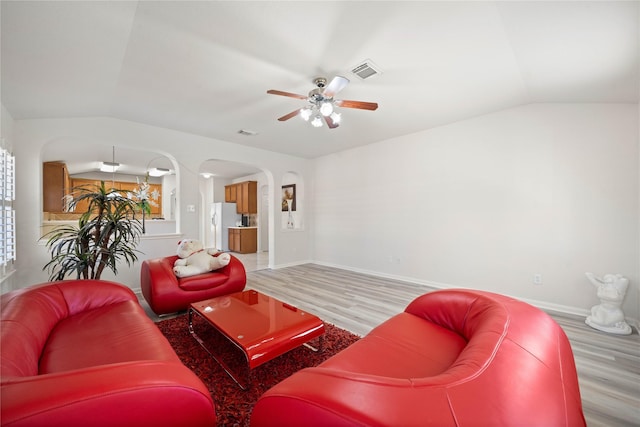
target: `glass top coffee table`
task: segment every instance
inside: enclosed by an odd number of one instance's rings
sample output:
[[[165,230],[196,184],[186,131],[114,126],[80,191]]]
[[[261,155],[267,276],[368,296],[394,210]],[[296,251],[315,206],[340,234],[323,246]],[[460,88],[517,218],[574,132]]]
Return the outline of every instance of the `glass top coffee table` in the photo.
[[[251,370],[303,344],[315,352],[322,348],[322,340],[325,329],[324,324],[318,317],[274,298],[254,290],[248,290],[193,303],[188,308],[189,332],[210,355],[241,388],[245,390],[250,381]],[[200,328],[213,328],[244,355],[247,382],[243,381],[235,370],[230,367],[230,360],[224,360],[225,356],[211,347],[220,348],[194,329],[194,314],[202,319]],[[313,347],[307,342],[318,338],[318,347]],[[226,357],[235,358],[227,353]]]

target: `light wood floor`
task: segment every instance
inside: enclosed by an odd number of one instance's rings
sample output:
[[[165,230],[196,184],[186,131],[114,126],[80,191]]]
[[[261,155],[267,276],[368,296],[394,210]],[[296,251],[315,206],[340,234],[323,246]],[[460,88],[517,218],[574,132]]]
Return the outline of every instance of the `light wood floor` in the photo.
[[[324,320],[362,336],[368,333],[371,329],[397,313],[401,312],[412,299],[432,289],[419,285],[406,283],[313,264],[273,270],[248,268],[248,287],[263,292],[314,314]],[[557,313],[550,313],[565,331],[571,342],[577,366],[585,416],[589,427],[606,426],[612,427],[640,426],[640,338],[635,330],[631,336],[610,335],[594,330],[586,325],[583,318]]]
[[[268,252],[258,252],[254,253],[242,254],[234,252],[230,252],[233,256],[239,259],[243,264],[247,272],[265,269],[269,268],[268,263]]]

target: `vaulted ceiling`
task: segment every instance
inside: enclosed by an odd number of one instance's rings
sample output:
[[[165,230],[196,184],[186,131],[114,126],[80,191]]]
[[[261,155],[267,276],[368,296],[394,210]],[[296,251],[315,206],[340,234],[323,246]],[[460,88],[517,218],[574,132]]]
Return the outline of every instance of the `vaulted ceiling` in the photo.
[[[204,1],[198,2],[176,1],[71,1],[17,2],[1,1],[2,102],[14,119],[105,116],[155,125],[263,149],[312,158],[528,103],[637,103],[639,96],[639,3],[635,1],[504,2],[356,1]],[[378,111],[342,109],[342,124],[338,129],[314,128],[297,117],[282,123],[275,119],[304,105],[305,101],[266,94],[269,88],[306,95],[312,89],[314,76],[346,76],[351,82],[338,97],[379,103]],[[382,72],[364,81],[350,71],[365,60],[371,60]],[[237,133],[241,129],[257,132],[253,137]]]

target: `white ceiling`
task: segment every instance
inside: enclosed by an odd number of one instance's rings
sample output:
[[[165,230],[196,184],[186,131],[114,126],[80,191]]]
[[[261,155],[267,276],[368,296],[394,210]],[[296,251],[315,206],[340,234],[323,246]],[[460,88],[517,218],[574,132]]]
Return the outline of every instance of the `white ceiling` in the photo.
[[[360,1],[201,1],[15,2],[2,0],[2,102],[14,119],[107,116],[170,128],[240,144],[308,158],[312,158],[524,104],[537,102],[638,103],[639,94],[639,1],[502,2]],[[332,77],[339,73],[352,81],[340,94],[339,98],[380,103],[377,111],[342,109],[343,122],[338,129],[314,128],[296,117],[283,123],[275,119],[304,105],[305,101],[266,94],[269,88],[307,95],[315,76]],[[349,71],[367,58],[373,61],[383,73],[364,81]],[[240,128],[259,132],[256,136],[239,135]]]

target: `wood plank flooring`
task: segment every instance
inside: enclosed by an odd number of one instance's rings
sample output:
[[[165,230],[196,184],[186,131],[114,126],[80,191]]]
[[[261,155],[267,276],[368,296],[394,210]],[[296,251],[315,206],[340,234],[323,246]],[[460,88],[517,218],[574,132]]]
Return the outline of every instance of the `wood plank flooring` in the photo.
[[[312,313],[324,320],[362,336],[368,333],[371,329],[397,313],[401,312],[412,299],[433,289],[421,285],[406,283],[314,264],[308,264],[275,270],[248,271],[247,287],[257,290]],[[578,373],[585,416],[589,427],[609,427],[640,426],[640,337],[635,329],[631,336],[616,336],[597,331],[586,325],[581,317],[557,313],[549,313],[564,329],[572,345]]]

